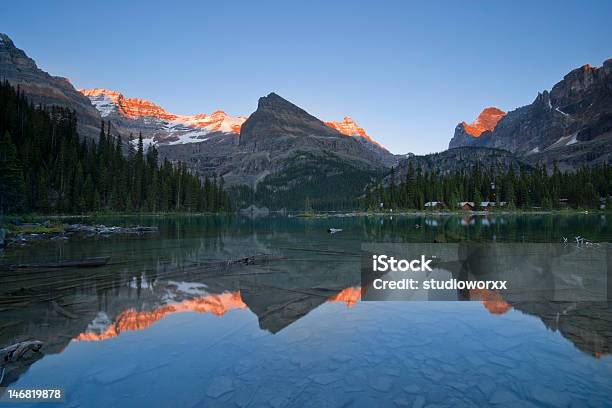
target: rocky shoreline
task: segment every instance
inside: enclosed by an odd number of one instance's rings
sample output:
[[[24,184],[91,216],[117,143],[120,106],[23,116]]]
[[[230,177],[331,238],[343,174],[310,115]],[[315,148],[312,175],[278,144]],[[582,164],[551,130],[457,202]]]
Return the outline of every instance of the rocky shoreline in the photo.
[[[51,224],[50,220],[42,223],[21,223],[15,220],[11,222],[11,229],[0,228],[0,248],[15,246],[22,246],[31,242],[42,241],[69,240],[71,237],[76,236],[89,238],[94,237],[108,237],[114,235],[134,235],[141,236],[147,234],[154,234],[158,233],[158,227],[154,226],[132,226],[128,227],[99,225],[73,224]]]

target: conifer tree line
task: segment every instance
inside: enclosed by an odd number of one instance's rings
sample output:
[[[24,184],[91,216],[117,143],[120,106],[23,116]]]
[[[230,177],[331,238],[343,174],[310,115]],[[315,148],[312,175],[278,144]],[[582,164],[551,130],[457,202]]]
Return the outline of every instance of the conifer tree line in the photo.
[[[98,141],[79,137],[77,130],[77,119],[73,110],[59,107],[34,107],[22,92],[5,81],[0,85],[0,214],[32,212],[49,213],[79,213],[95,211],[161,211],[212,212],[227,211],[231,209],[230,199],[223,187],[222,178],[219,182],[206,178],[203,182],[195,175],[190,173],[183,162],[176,164],[165,160],[158,165],[158,152],[154,145],[145,150],[141,134],[135,147],[130,143],[124,145],[120,137],[111,135],[111,126],[102,122]]]
[[[458,209],[457,203],[466,201],[478,204],[483,201],[506,202],[506,208],[531,209],[535,208],[552,209],[568,206],[575,208],[598,208],[604,203],[610,209],[610,194],[612,194],[612,166],[606,165],[591,168],[583,167],[574,172],[561,172],[555,161],[552,171],[548,172],[545,166],[515,168],[511,166],[506,169],[484,169],[477,165],[469,171],[441,174],[434,171],[423,171],[420,167],[414,168],[411,161],[402,180],[397,180],[395,169],[390,170],[388,187],[380,183],[376,186],[368,188],[363,202],[367,209],[378,209],[381,203],[387,208],[410,209],[423,209],[426,202],[441,200],[448,209]]]

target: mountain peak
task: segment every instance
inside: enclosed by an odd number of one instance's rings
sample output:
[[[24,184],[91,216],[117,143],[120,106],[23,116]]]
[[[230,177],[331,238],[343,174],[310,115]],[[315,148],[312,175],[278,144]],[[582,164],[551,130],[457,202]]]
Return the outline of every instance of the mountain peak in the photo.
[[[278,108],[283,106],[289,108],[299,108],[295,105],[273,92],[272,92],[267,95],[263,97],[259,98],[258,105],[258,109],[262,108],[263,109],[270,107],[274,107]]]
[[[461,123],[466,133],[474,137],[479,137],[483,132],[487,131],[491,131],[496,128],[497,123],[507,114],[502,110],[495,107],[487,107],[481,112],[476,120],[472,124],[468,124],[465,122]]]
[[[342,134],[348,136],[363,138],[367,141],[380,147],[384,147],[380,143],[376,142],[372,137],[367,134],[365,130],[361,127],[349,116],[345,116],[342,122],[332,121],[324,123],[330,127],[335,129]]]
[[[273,92],[259,99],[257,110],[245,121],[240,134],[240,144],[252,143],[261,147],[262,143],[278,138],[314,137],[321,138],[338,138],[342,136],[338,131],[329,127],[323,122],[309,113]]]
[[[8,47],[15,47],[13,42],[10,37],[6,34],[4,33],[0,33],[0,45],[4,45]]]
[[[6,34],[0,32],[0,79],[8,81],[12,86],[17,87],[24,93],[32,104],[40,106],[59,106],[68,107],[76,111],[78,119],[78,130],[81,135],[94,138],[98,136],[99,130],[100,116],[89,100],[75,89],[67,78],[54,76],[42,70],[37,66],[36,62],[14,44],[13,40]]]
[[[341,133],[348,136],[359,136],[363,137],[370,138],[366,133],[364,129],[357,124],[351,117],[345,116],[342,122],[332,121],[325,124],[337,130]]]

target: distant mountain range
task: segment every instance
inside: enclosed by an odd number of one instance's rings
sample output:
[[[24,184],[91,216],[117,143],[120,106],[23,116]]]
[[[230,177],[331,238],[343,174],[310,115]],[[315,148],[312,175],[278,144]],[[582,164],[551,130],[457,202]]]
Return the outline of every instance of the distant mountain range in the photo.
[[[142,132],[146,144],[153,143],[157,145],[169,144],[170,145],[202,142],[220,134],[240,134],[242,124],[247,120],[247,116],[230,116],[222,110],[218,110],[210,114],[183,115],[170,113],[160,106],[148,100],[139,98],[127,98],[120,92],[99,88],[80,89],[79,92],[88,97],[103,119],[110,120],[116,131],[126,138],[131,134],[135,138]],[[336,121],[325,122],[325,124],[344,135],[353,137],[373,150],[386,150],[349,117],[345,117],[342,122]]]
[[[397,162],[397,158],[382,147],[366,141],[361,137],[349,137],[276,94],[272,93],[259,99],[257,110],[242,124],[240,134],[224,134],[201,143],[193,144],[158,145],[160,157],[186,161],[194,171],[203,176],[213,174],[222,175],[227,186],[245,185],[257,190],[257,200],[271,206],[303,208],[306,198],[331,208],[334,196],[349,200],[355,200],[361,195],[366,184]]]
[[[67,79],[50,75],[38,68],[35,62],[13,44],[8,36],[0,33],[0,77],[19,87],[35,104],[69,106],[77,113],[80,134],[96,139],[102,119],[111,122],[113,131],[125,140],[141,133],[146,144],[156,144],[162,158],[185,161],[192,171],[201,176],[222,176],[226,186],[247,186],[257,190],[271,200],[282,195],[292,198],[296,203],[318,192],[328,200],[335,194],[347,194],[353,199],[360,195],[370,178],[388,171],[393,166],[398,166],[398,175],[411,162],[429,165],[438,161],[438,171],[450,171],[471,166],[478,162],[503,166],[509,163],[546,164],[551,167],[556,160],[562,170],[572,170],[584,165],[609,164],[612,153],[612,60],[606,60],[600,69],[586,65],[570,72],[549,91],[541,92],[531,104],[506,113],[495,107],[486,108],[473,123],[459,123],[449,144],[452,151],[425,156],[393,155],[350,118],[346,117],[341,121],[322,121],[274,93],[260,98],[257,110],[249,116],[231,116],[220,110],[207,114],[184,115],[171,113],[154,103],[144,99],[126,97],[118,92],[99,88],[76,90]],[[451,163],[460,159],[460,165]]]

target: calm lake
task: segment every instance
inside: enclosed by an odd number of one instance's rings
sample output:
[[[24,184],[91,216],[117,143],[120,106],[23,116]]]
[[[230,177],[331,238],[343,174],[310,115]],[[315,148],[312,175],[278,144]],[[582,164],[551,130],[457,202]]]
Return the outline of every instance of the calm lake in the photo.
[[[52,406],[83,407],[159,407],[272,406],[361,407],[384,406],[612,406],[612,302],[510,302],[494,292],[476,297],[472,301],[382,302],[361,301],[361,245],[374,242],[430,243],[435,242],[560,243],[567,236],[571,246],[576,235],[601,243],[612,242],[612,218],[600,214],[582,215],[390,216],[316,218],[268,217],[253,220],[236,216],[97,218],[95,224],[159,226],[159,234],[81,237],[16,246],[0,253],[0,348],[30,337],[44,342],[42,353],[21,364],[7,366],[1,386],[17,388],[64,388],[66,401]],[[109,265],[95,268],[13,268],[17,265],[109,256]],[[337,234],[328,234],[329,227],[343,229]]]

